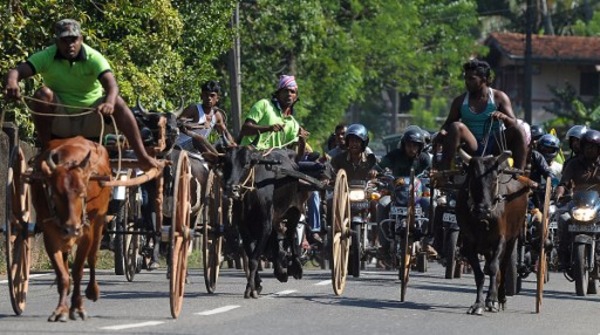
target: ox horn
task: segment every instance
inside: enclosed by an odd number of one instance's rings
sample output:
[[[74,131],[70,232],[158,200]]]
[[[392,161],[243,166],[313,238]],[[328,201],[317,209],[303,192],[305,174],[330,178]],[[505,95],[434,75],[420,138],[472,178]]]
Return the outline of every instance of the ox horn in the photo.
[[[499,165],[505,162],[508,158],[512,156],[512,152],[509,150],[504,150],[499,156],[497,161]]]
[[[467,164],[469,164],[469,163],[472,158],[472,156],[467,153],[461,148],[459,148],[458,151],[458,153],[462,160]]]
[[[41,167],[40,165],[41,170],[44,174],[48,176],[50,175],[56,170],[57,166],[56,162],[54,161],[53,156],[57,153],[53,150],[51,151],[50,151],[47,158],[41,162]]]
[[[173,114],[177,117],[179,117],[182,113],[184,109],[184,99],[182,95],[180,98],[180,104],[178,108],[174,111],[170,112]]]
[[[90,160],[91,155],[91,151],[90,149],[84,159],[80,162],[79,167],[83,169],[87,166]]]
[[[146,115],[150,114],[143,106],[139,97],[138,97],[136,101],[136,106],[138,110],[142,112],[142,113]]]

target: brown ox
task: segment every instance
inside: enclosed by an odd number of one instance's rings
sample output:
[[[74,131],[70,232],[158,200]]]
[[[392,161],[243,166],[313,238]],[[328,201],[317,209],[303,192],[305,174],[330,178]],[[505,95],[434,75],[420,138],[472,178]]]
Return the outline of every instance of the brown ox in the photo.
[[[523,183],[515,175],[506,162],[510,155],[508,151],[499,156],[471,157],[460,149],[460,154],[468,165],[464,186],[460,189],[457,201],[457,220],[460,226],[463,243],[461,252],[468,260],[473,269],[477,288],[477,297],[475,302],[469,309],[467,313],[481,315],[485,309],[491,312],[499,312],[500,304],[504,305],[506,301],[506,291],[505,286],[508,267],[511,263],[511,254],[520,232],[527,206],[529,187],[527,183]],[[485,273],[490,276],[490,285],[484,305],[483,296],[483,289],[485,281]],[[485,266],[483,272],[480,266],[478,254],[485,255]]]
[[[86,259],[89,267],[90,278],[86,291],[86,298],[95,301],[99,298],[99,288],[95,278],[96,257],[111,193],[110,188],[100,186],[99,181],[90,177],[110,177],[111,173],[107,150],[102,146],[81,137],[74,138],[53,140],[49,143],[49,147],[36,162],[35,167],[36,171],[41,171],[43,177],[32,182],[32,197],[37,216],[37,224],[43,234],[46,250],[57,276],[57,287],[59,295],[59,304],[47,321],[67,321],[67,311],[70,318],[75,320],[78,314],[84,321],[88,316],[84,309],[80,286]],[[73,290],[70,310],[67,300],[70,289],[70,281],[67,260],[69,252],[77,244],[74,262],[72,266]]]

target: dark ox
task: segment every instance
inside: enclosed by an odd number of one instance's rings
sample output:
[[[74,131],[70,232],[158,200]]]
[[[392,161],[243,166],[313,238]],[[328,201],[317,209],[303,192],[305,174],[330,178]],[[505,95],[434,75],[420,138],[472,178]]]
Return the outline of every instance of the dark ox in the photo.
[[[529,186],[517,180],[514,173],[509,173],[507,159],[511,152],[505,152],[498,156],[471,157],[461,150],[460,154],[468,165],[466,179],[464,185],[460,190],[457,201],[457,219],[460,226],[463,243],[461,251],[473,269],[477,288],[477,295],[475,303],[469,308],[468,313],[481,315],[486,309],[491,312],[499,312],[500,304],[504,307],[506,300],[505,280],[508,267],[511,261],[511,254],[521,229],[526,211],[529,191]],[[485,273],[490,276],[490,285],[484,304],[483,297],[483,288],[485,281]],[[480,266],[478,254],[485,255],[485,266],[483,272]]]
[[[235,199],[234,221],[238,224],[245,252],[249,259],[249,270],[247,286],[244,294],[245,298],[258,298],[262,289],[260,276],[258,272],[259,262],[263,255],[273,262],[275,276],[281,282],[287,282],[289,274],[298,279],[302,278],[302,266],[299,259],[298,251],[293,242],[295,231],[305,202],[308,197],[308,190],[303,190],[298,179],[281,173],[279,169],[298,170],[298,165],[294,162],[295,152],[287,150],[274,150],[264,157],[264,152],[255,151],[249,147],[232,148],[218,160],[222,163],[225,193]]]
[[[43,234],[45,247],[56,274],[59,297],[58,305],[47,321],[67,321],[67,313],[73,321],[78,316],[85,320],[88,313],[84,310],[80,287],[86,259],[89,267],[90,279],[85,292],[88,299],[95,301],[99,298],[99,288],[95,278],[96,255],[101,237],[111,193],[110,187],[102,187],[96,178],[91,179],[92,176],[110,178],[111,171],[107,152],[105,148],[82,137],[51,140],[49,147],[36,162],[35,169],[42,172],[43,177],[32,180],[32,198],[37,216],[37,224]],[[72,268],[73,290],[70,309],[67,300],[70,289],[69,269],[67,263],[68,254],[75,245],[77,246]]]

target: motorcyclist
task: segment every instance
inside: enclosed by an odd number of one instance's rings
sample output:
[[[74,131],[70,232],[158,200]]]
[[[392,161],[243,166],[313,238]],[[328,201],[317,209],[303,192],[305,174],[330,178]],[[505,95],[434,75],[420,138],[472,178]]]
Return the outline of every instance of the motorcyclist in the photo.
[[[560,140],[555,136],[551,134],[545,134],[538,139],[537,145],[537,149],[543,156],[551,170],[554,175],[560,177],[561,172],[563,168],[562,164],[556,161],[556,158],[560,150]]]
[[[538,185],[542,185],[545,179],[549,177],[553,180],[558,180],[559,176],[555,175],[545,159],[544,155],[531,146],[530,145],[529,161],[530,169],[529,178],[533,181],[537,183]],[[541,200],[539,197],[539,192],[534,192],[532,199],[534,208],[541,208]]]
[[[567,164],[575,157],[581,153],[580,141],[582,137],[588,129],[585,125],[575,125],[570,128],[567,132],[565,137],[568,142],[571,153],[568,159],[563,163],[563,170]]]
[[[537,147],[538,140],[544,135],[548,133],[546,132],[545,128],[541,125],[532,125],[530,130],[531,132],[531,140],[534,147]]]
[[[367,180],[374,179],[377,174],[376,168],[377,160],[374,154],[367,151],[367,147],[369,142],[369,138],[367,128],[361,124],[352,124],[347,127],[345,141],[347,149],[332,158],[331,165],[336,175],[340,169],[344,169],[347,174],[347,181],[360,180]],[[375,217],[375,205],[371,204],[370,209],[371,217]],[[332,199],[328,199],[328,208],[332,208]],[[328,211],[328,220],[331,220],[331,211]],[[372,237],[370,239],[373,244],[375,242]]]
[[[530,197],[529,208],[531,215],[530,223],[536,227],[539,227],[539,224],[543,219],[541,210],[545,193],[545,188],[541,187],[544,183],[544,182],[548,176],[554,181],[559,182],[550,169],[544,157],[540,152],[536,150],[535,145],[531,143],[531,133],[529,125],[525,122],[519,119],[518,123],[522,128],[526,136],[526,143],[528,147],[527,169],[529,170],[529,178],[540,186],[536,189],[534,189]]]
[[[393,150],[383,157],[381,161],[378,165],[378,170],[389,169],[394,177],[406,177],[410,175],[411,168],[415,169],[415,175],[418,175],[431,167],[431,156],[423,150],[426,144],[426,138],[422,129],[417,126],[410,126],[405,131],[401,139],[398,149]],[[392,201],[391,197],[388,195],[381,198],[377,204],[377,223],[389,217],[389,212]],[[426,216],[429,212],[430,200],[428,197],[419,197],[418,202]],[[390,244],[381,229],[379,231],[379,242],[383,250],[382,251],[388,250]],[[430,254],[434,255],[437,253],[430,247]],[[383,254],[388,254],[384,251]]]
[[[331,164],[336,174],[339,169],[345,169],[348,181],[355,180],[362,180],[373,179],[377,173],[375,167],[377,160],[374,154],[365,152],[369,142],[369,138],[367,128],[361,124],[351,124],[347,129],[345,138],[347,149],[331,159]]]
[[[378,165],[382,169],[390,169],[394,176],[409,176],[411,168],[415,168],[415,175],[421,174],[425,170],[431,168],[431,157],[423,151],[425,144],[425,138],[422,128],[416,127],[405,131],[402,137],[398,148],[391,151],[383,157]]]
[[[586,131],[581,140],[581,147],[582,151],[581,155],[577,155],[569,164],[565,166],[561,179],[555,193],[555,198],[560,205],[562,195],[586,189],[591,185],[596,185],[600,184],[600,131],[590,129]],[[559,238],[561,242],[558,249],[559,257],[559,268],[562,270],[569,270],[570,266],[570,258],[569,243],[564,243],[564,241],[569,241],[569,234],[567,228],[567,224],[570,218],[569,211],[565,211],[559,216],[558,225]]]

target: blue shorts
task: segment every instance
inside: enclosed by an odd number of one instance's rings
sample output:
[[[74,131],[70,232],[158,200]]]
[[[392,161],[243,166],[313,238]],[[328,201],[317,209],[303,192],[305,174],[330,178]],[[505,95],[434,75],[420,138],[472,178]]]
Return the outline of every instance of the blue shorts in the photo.
[[[477,139],[478,147],[475,153],[476,156],[480,156],[491,155],[497,152],[498,146],[498,140],[502,138],[499,136],[504,136],[501,130],[492,133],[488,136],[487,141],[487,147],[484,139]]]

